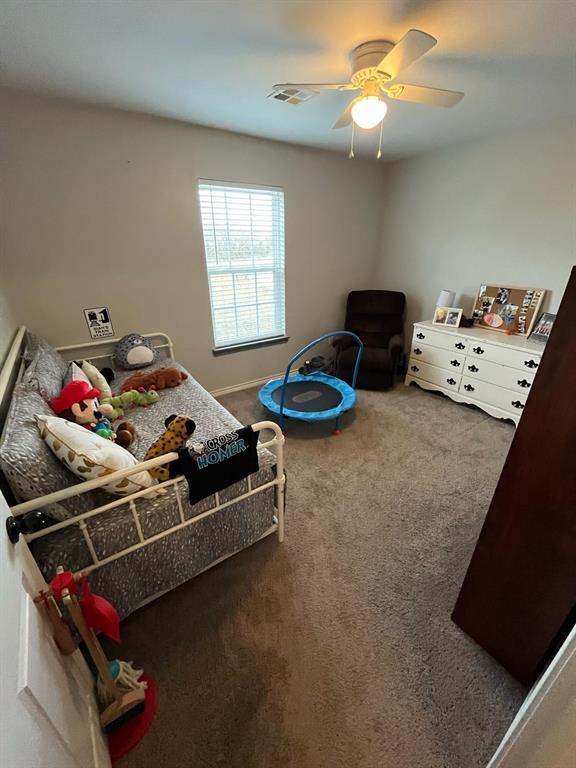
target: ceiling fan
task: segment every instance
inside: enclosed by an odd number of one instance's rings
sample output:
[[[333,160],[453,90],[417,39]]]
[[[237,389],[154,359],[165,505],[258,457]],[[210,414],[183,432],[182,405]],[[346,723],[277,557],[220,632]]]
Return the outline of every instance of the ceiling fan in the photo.
[[[382,122],[388,107],[383,95],[392,100],[415,102],[434,106],[453,107],[465,96],[462,92],[432,88],[426,86],[398,83],[396,77],[435,46],[437,41],[434,37],[420,30],[410,29],[397,44],[380,40],[363,43],[354,49],[350,56],[352,68],[350,83],[309,83],[301,84],[287,83],[274,85],[274,94],[304,91],[312,92],[323,89],[346,91],[360,90],[361,94],[350,102],[333,127],[342,128],[352,123],[363,129],[373,128]],[[297,103],[305,97],[291,103]]]

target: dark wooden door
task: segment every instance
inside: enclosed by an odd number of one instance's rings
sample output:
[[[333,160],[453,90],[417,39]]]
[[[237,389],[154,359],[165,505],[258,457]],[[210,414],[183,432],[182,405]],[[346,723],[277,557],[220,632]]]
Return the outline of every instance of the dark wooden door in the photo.
[[[530,685],[539,674],[562,635],[569,631],[576,599],[576,270],[574,266],[530,394],[518,426],[452,616],[453,620],[521,681]]]

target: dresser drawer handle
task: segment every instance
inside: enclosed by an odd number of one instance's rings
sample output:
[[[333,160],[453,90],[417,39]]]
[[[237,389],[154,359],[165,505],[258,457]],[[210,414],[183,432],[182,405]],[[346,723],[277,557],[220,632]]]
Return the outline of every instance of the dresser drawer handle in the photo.
[[[479,370],[479,368],[472,364],[468,366],[468,370],[474,373],[478,372]]]
[[[525,379],[521,379],[523,380],[518,380],[517,383],[520,386],[524,388],[529,388],[531,385],[532,384]]]
[[[470,392],[475,390],[474,386],[470,385],[472,384],[467,384],[463,386],[465,390]]]
[[[454,345],[457,349],[461,350],[465,348],[465,344],[461,343],[463,342],[459,342]]]
[[[536,368],[538,367],[538,363],[532,359],[526,361],[524,361],[524,365],[532,369]]]
[[[425,335],[422,333],[420,332],[416,334],[416,338],[417,338],[421,340],[425,338]]]
[[[473,352],[480,355],[484,353],[484,350],[479,346],[473,348]]]
[[[449,378],[445,380],[447,381],[447,383],[452,386],[456,384],[456,382],[453,378]]]
[[[450,361],[450,364],[455,367],[459,367],[461,363],[457,360],[456,359]]]
[[[525,405],[518,400],[515,401],[512,401],[511,403],[514,407],[518,409],[523,409]]]
[[[412,364],[411,369],[414,372],[418,372],[419,370],[419,368],[417,366],[413,365]]]
[[[416,347],[414,350],[414,354],[419,355],[420,355],[422,354],[422,350]]]

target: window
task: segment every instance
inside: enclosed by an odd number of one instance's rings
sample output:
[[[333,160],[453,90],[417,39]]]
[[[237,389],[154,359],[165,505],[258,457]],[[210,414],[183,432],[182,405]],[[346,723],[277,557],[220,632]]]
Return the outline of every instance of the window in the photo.
[[[199,181],[199,193],[215,346],[218,348],[281,336],[285,334],[284,269],[284,194],[281,189],[239,186],[232,183]]]

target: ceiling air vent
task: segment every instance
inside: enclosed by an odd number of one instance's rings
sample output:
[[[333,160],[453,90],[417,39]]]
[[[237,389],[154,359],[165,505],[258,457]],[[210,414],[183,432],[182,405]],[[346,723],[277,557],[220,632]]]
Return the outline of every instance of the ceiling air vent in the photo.
[[[286,89],[276,90],[269,94],[267,98],[273,98],[283,102],[285,102],[296,105],[309,100],[314,96],[318,95],[318,91],[310,90],[304,90],[296,88],[284,88]]]

